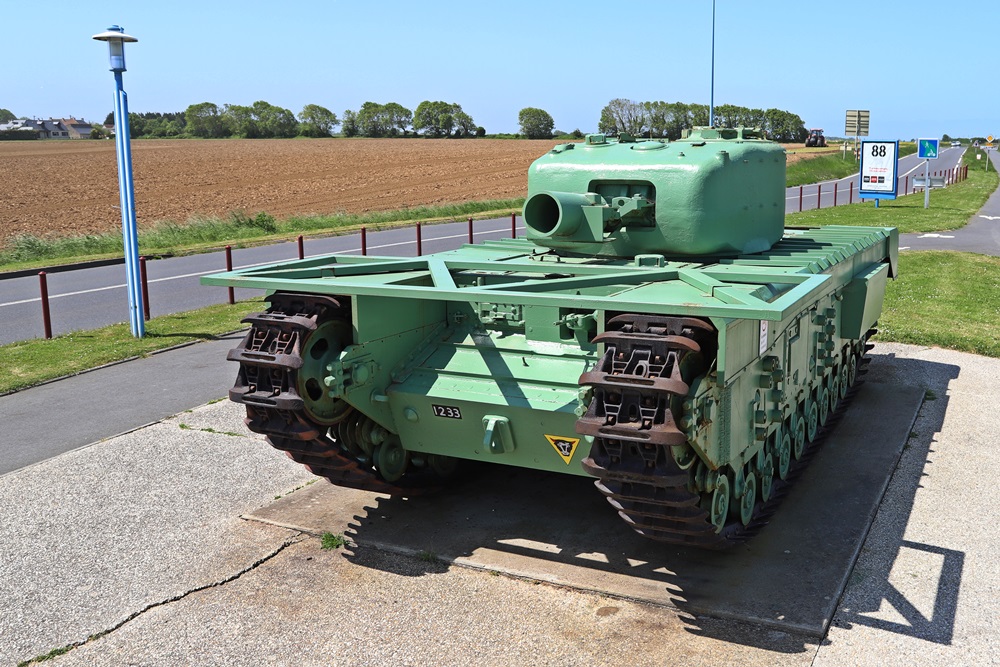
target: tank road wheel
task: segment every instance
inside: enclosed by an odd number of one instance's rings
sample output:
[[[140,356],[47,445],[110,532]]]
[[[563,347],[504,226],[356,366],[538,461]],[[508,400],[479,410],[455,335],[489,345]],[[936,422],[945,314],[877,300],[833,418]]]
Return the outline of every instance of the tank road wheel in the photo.
[[[853,381],[850,375],[850,369],[854,364],[854,358],[849,349],[847,349],[845,354],[843,355],[844,363],[842,364],[840,376],[840,396],[841,400],[846,399]]]
[[[759,470],[760,478],[760,497],[762,502],[767,502],[771,495],[773,489],[774,469],[774,459],[769,452],[764,458],[763,464]]]
[[[841,387],[840,369],[837,367],[831,377],[831,386],[828,391],[829,397],[829,412],[832,413],[835,411],[840,399]]]
[[[789,474],[793,447],[793,441],[792,437],[789,433],[782,431],[776,448],[777,472],[780,479],[785,480]],[[796,459],[801,457],[805,442],[805,427],[802,418],[798,417],[796,420],[796,425],[794,432],[796,436],[795,441]]]
[[[741,522],[745,527],[749,524],[752,518],[757,494],[757,478],[753,472],[749,471],[745,474],[743,494],[740,499],[739,510],[739,517]]]
[[[374,448],[373,455],[373,460],[377,470],[383,479],[388,482],[395,482],[402,478],[408,467],[409,461],[409,454],[400,444],[396,438],[390,438]]]
[[[709,521],[715,528],[716,533],[720,532],[724,526],[729,513],[730,503],[730,488],[728,477],[724,475],[719,475],[715,488],[707,498],[709,499],[706,509],[709,515]]]
[[[819,426],[819,410],[816,401],[810,397],[806,403],[806,408],[804,418],[805,435],[808,442],[814,441],[817,435]],[[797,460],[801,456],[796,456]]]
[[[857,377],[857,372],[859,361],[857,356],[852,354],[847,357],[848,360],[846,370],[847,383],[848,389],[855,384]]]
[[[455,475],[459,468],[459,459],[444,455],[431,454],[427,459],[427,465],[436,475],[443,479],[448,479]]]
[[[830,403],[829,393],[825,387],[819,387],[817,390],[817,394],[815,402],[814,402],[818,409],[818,422],[819,426],[825,425],[829,416],[829,411]]]

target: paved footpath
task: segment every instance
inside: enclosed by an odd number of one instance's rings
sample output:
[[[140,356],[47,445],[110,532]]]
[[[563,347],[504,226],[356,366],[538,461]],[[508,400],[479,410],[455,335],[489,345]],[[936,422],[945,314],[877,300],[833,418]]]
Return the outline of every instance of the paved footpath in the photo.
[[[237,365],[226,361],[226,355],[244,336],[240,333],[176,349],[152,354],[146,357],[104,367],[0,397],[0,475],[79,447],[155,422],[183,410],[226,396],[235,378]]]
[[[313,535],[241,518],[312,481],[311,475],[243,430],[238,407],[224,401],[186,411],[152,425],[0,475],[0,665],[11,665],[64,648],[52,665],[720,665],[998,665],[996,638],[1000,632],[1000,570],[994,563],[1000,506],[993,501],[1000,460],[987,454],[1000,438],[1000,360],[937,349],[879,343],[868,380],[927,388],[927,395],[826,638],[820,642],[784,632],[606,597],[598,590],[578,591],[380,551],[364,544],[327,552]],[[194,353],[195,346],[165,353],[179,357]],[[89,378],[100,387],[101,370]]]

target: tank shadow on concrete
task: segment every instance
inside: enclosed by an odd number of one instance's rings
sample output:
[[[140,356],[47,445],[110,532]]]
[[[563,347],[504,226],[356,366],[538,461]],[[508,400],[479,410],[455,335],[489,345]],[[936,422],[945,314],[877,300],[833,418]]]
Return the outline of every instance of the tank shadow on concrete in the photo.
[[[752,541],[723,553],[704,552],[651,542],[629,530],[586,478],[501,467],[486,470],[481,476],[437,496],[406,499],[365,494],[318,484],[254,514],[260,518],[317,532],[344,530],[344,517],[354,517],[346,532],[359,546],[355,558],[368,546],[426,559],[430,571],[438,571],[437,560],[675,608],[688,616],[689,632],[716,636],[726,624],[700,622],[701,616],[742,621],[803,637],[796,650],[805,650],[805,641],[816,642],[825,635],[924,396],[924,386],[901,386],[890,376],[887,382],[876,382],[870,377],[771,520]]]
[[[928,457],[936,441],[935,436],[942,428],[949,402],[948,393],[949,383],[959,376],[959,367],[886,355],[872,364],[871,377],[889,383],[920,378],[926,390],[926,397],[917,422],[906,444],[908,458],[925,462],[917,475],[899,468],[894,479],[894,502],[883,511],[897,512],[881,524],[887,528],[872,538],[870,548],[886,555],[864,559],[864,571],[856,571],[851,579],[865,582],[850,599],[845,599],[832,623],[838,627],[849,628],[855,623],[948,646],[952,641],[965,558],[965,553],[934,545],[917,543],[904,538],[916,494],[919,489]],[[892,567],[897,564],[937,572],[938,578],[930,615],[926,615],[891,582]],[[887,620],[886,616],[900,620]]]

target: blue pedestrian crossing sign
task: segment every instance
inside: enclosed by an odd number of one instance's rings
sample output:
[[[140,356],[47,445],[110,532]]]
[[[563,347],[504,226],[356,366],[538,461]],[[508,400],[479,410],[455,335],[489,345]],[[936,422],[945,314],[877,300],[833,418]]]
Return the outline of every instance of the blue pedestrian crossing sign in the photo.
[[[935,138],[936,139],[918,139],[918,159],[934,159],[938,158],[939,146],[939,140]]]

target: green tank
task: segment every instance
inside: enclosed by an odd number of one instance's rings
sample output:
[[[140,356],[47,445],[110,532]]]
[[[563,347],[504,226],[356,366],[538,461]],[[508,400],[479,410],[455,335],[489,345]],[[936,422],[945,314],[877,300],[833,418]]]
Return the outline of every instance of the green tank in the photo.
[[[487,242],[418,258],[326,256],[206,276],[206,284],[268,290],[268,310],[246,317],[251,332],[228,357],[240,366],[230,398],[246,406],[248,426],[315,473],[339,485],[407,496],[455,477],[463,460],[503,464],[595,478],[596,488],[632,529],[654,540],[720,549],[751,536],[806,460],[834,410],[852,393],[882,306],[887,279],[896,275],[899,236],[894,228],[784,228],[785,153],[752,130],[700,128],[681,141],[641,141],[590,134],[583,143],[559,145],[531,165],[525,209],[526,238]]]

